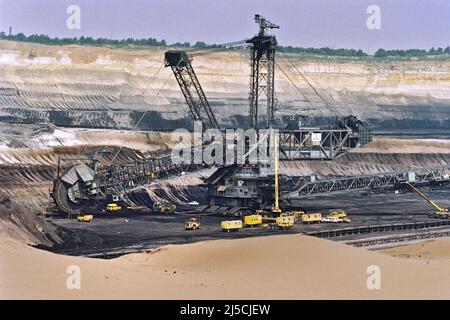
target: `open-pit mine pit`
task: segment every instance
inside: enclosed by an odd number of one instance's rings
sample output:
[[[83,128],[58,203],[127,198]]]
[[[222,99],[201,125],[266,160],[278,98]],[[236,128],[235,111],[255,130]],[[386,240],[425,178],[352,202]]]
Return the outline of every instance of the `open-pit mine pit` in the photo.
[[[260,50],[270,58],[271,50],[257,42],[268,35],[260,34],[244,43],[252,48],[236,48],[204,55],[165,48],[114,48],[71,45],[53,46],[0,40],[0,276],[5,269],[9,278],[0,284],[0,298],[97,298],[101,297],[150,298],[268,298],[266,293],[282,284],[268,271],[275,268],[290,268],[294,276],[278,298],[444,298],[448,298],[448,270],[448,256],[430,254],[431,259],[413,259],[420,241],[449,236],[450,174],[450,59],[446,56],[414,58],[330,57],[282,52],[272,78],[276,99],[269,90],[260,96],[261,109],[269,108],[267,114],[249,113],[249,75],[258,58],[251,53]],[[212,129],[241,128],[246,129],[268,123],[277,138],[276,161],[260,166],[173,165],[168,157],[179,142],[171,137],[174,129],[192,130],[196,111],[202,122],[209,118]],[[50,278],[59,268],[74,261],[90,272],[84,293],[62,292]],[[347,283],[363,280],[355,270],[369,263],[384,265],[389,280],[382,295]],[[226,233],[222,221],[242,221],[252,215],[261,215],[261,225]],[[305,282],[301,291],[295,286],[303,269],[321,276],[321,282]],[[262,266],[257,272],[266,278],[265,287],[259,282],[241,283],[256,265]],[[42,277],[37,282],[24,273],[31,258]],[[287,227],[276,219],[295,215],[296,222]],[[447,249],[448,240],[434,240],[426,245]],[[201,223],[201,228],[189,231],[186,223],[193,218]],[[189,98],[189,84],[195,87],[200,99]],[[105,266],[112,267],[105,277],[94,278]],[[330,212],[345,212],[345,220],[330,216]],[[320,213],[322,218],[307,224],[307,217]],[[234,246],[245,247],[236,257],[232,253]],[[331,273],[325,272],[324,265],[336,266]],[[423,191],[422,198],[406,182]],[[346,271],[351,279],[335,275]],[[297,68],[310,82],[302,81]],[[109,289],[121,287],[120,293]],[[393,249],[400,243],[408,246]],[[243,289],[236,294],[237,284]],[[423,276],[425,269],[433,271]]]

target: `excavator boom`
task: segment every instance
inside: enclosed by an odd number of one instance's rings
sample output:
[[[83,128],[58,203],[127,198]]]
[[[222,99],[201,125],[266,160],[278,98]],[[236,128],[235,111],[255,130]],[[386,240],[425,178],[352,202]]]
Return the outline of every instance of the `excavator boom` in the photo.
[[[187,103],[194,121],[201,121],[204,129],[220,129],[216,119],[192,66],[191,59],[185,50],[170,50],[165,53],[165,66],[171,68],[179,85]]]
[[[445,212],[448,210],[444,208],[442,208],[433,201],[419,190],[415,187],[409,182],[404,182],[405,186],[406,185],[414,191],[421,197],[429,203],[436,211],[441,212]]]

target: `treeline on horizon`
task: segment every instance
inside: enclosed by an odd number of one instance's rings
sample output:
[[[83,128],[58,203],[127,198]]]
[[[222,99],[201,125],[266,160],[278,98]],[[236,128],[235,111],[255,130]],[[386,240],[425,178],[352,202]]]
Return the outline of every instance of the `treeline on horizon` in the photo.
[[[169,45],[164,39],[158,40],[154,38],[140,39],[129,38],[120,40],[114,39],[86,37],[60,38],[56,37],[52,38],[46,35],[39,34],[34,34],[27,36],[22,33],[18,33],[13,35],[8,35],[4,32],[0,32],[0,40],[6,40],[37,43],[52,45],[83,45],[104,46],[125,47],[134,45],[137,46],[156,46],[169,47],[192,48],[219,48],[222,46],[215,44],[209,45],[202,41],[198,41],[194,44],[187,42],[177,42]],[[320,48],[310,48],[287,46],[281,46],[279,50],[289,53],[302,53],[318,55],[353,57],[365,57],[370,55],[362,50],[339,48],[338,49],[326,47]],[[379,58],[390,57],[411,57],[435,55],[450,55],[450,45],[445,48],[432,48],[428,50],[420,49],[397,49],[393,50],[379,49],[372,55]]]

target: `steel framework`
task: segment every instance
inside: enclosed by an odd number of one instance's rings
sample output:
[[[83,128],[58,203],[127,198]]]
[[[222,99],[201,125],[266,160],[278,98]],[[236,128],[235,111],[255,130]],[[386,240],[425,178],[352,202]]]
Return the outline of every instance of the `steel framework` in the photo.
[[[450,167],[442,167],[438,168],[421,170],[414,170],[399,172],[373,175],[350,177],[345,177],[333,179],[311,181],[310,179],[300,179],[297,187],[293,190],[285,192],[282,196],[283,199],[295,199],[306,198],[314,195],[325,194],[340,192],[347,192],[352,190],[365,189],[373,190],[396,186],[406,180],[413,181],[416,183],[427,183],[433,181],[450,181]]]
[[[130,205],[134,205],[133,201],[128,197],[129,192],[136,188],[150,183],[156,179],[164,179],[179,175],[183,172],[190,172],[199,170],[203,168],[203,164],[198,165],[194,164],[182,163],[174,164],[171,152],[169,152],[134,163],[120,165],[116,164],[111,164],[103,168],[95,170],[89,169],[89,165],[81,164],[67,171],[62,175],[57,177],[54,182],[54,186],[51,195],[58,209],[67,213],[80,209],[91,201],[107,200],[114,196]]]
[[[280,130],[280,160],[330,160],[334,159],[343,153],[346,147],[349,147],[349,140],[352,133],[351,129],[331,129],[309,128],[302,128],[295,130]]]
[[[181,89],[189,108],[194,121],[201,121],[205,129],[210,128],[219,129],[217,121],[202,88],[193,68],[189,57],[186,51],[180,50],[170,50],[165,53],[165,66],[168,67],[170,66]]]
[[[275,105],[274,79],[275,63],[275,51],[277,47],[277,42],[274,36],[266,35],[266,29],[270,29],[279,28],[279,26],[275,25],[259,15],[255,15],[255,20],[259,25],[259,34],[246,42],[252,44],[251,53],[251,64],[250,87],[249,99],[250,113],[250,125],[253,129],[258,127],[259,103],[259,99],[261,95],[265,95],[268,121],[266,126],[270,127],[272,125]]]
[[[129,192],[147,184],[154,178],[165,178],[187,171],[199,170],[206,165],[192,165],[184,163],[174,164],[170,152],[137,162],[123,165],[111,164],[103,168],[98,168],[93,164],[91,168],[86,165],[77,165],[55,179],[52,195],[60,210],[69,212],[80,207],[92,200],[102,200],[115,195],[125,202],[130,203]],[[280,130],[280,160],[331,160],[342,154],[346,148],[356,147],[371,141],[370,131],[357,119],[348,118],[339,125],[329,129],[313,128],[299,128],[295,130]],[[250,127],[258,129],[259,99],[265,95],[268,121],[267,126],[271,129],[276,101],[274,90],[275,51],[277,47],[276,37],[266,34],[266,29],[280,28],[259,15],[255,15],[255,20],[259,26],[259,34],[250,39],[227,44],[226,46],[240,45],[244,43],[252,44],[251,55],[250,112]],[[191,59],[193,54],[205,54],[206,50],[200,50],[189,54],[183,50],[170,50],[165,53],[165,66],[171,68],[186,101],[194,121],[201,121],[204,130],[209,128],[220,129],[216,119],[192,66]],[[248,171],[244,166],[234,173],[226,171],[228,180],[236,182],[236,189],[229,188],[228,192],[235,192],[237,198],[246,199],[244,188],[239,185],[242,180],[240,175],[244,173],[256,202],[261,203],[266,189],[272,180],[268,164],[265,163]],[[256,183],[250,182],[257,179]]]

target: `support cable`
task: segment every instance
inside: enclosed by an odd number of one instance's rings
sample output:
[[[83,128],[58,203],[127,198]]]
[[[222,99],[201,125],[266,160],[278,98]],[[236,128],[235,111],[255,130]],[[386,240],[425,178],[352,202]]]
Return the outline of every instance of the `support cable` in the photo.
[[[148,112],[148,110],[146,110],[141,116],[135,124],[131,130],[132,132],[135,131],[144,118]],[[163,89],[164,89],[168,82],[171,77],[170,73],[169,75],[164,82],[157,92],[154,97],[158,97]],[[119,150],[116,152],[110,161],[108,165],[111,165],[115,160],[123,148],[123,146],[120,146]],[[144,93],[148,86],[156,77],[162,68],[162,66],[155,74],[147,86],[144,90]]]
[[[306,76],[296,65],[284,52],[280,51],[282,55],[289,63],[293,68],[302,78],[308,85],[313,91],[322,101],[325,105],[325,106],[334,116],[338,117],[339,115],[336,109],[331,106],[330,104],[316,88]],[[338,104],[342,107],[330,94],[329,96],[333,102]],[[326,92],[325,90],[324,90],[316,83],[317,88],[318,86],[322,90]]]

